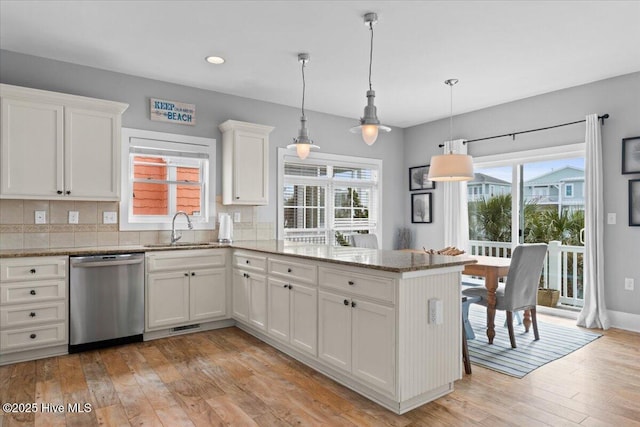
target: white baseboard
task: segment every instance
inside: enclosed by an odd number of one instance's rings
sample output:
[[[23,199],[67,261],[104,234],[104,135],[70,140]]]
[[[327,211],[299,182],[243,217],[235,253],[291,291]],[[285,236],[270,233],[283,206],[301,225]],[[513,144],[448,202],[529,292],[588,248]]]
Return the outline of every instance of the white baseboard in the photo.
[[[636,332],[640,332],[640,315],[623,312],[609,310],[607,311],[609,318],[611,327],[622,329],[629,331]]]

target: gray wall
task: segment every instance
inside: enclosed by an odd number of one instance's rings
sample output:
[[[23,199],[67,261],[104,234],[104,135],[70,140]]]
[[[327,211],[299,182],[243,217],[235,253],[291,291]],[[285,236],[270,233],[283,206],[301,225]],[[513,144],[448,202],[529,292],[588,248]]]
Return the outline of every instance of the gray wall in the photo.
[[[602,129],[604,173],[604,212],[617,213],[617,225],[605,225],[605,280],[607,309],[640,315],[640,227],[628,227],[628,179],[640,178],[640,174],[630,175],[621,175],[621,138],[640,135],[640,76],[639,72],[508,103],[454,117],[454,138],[474,139],[579,120],[591,113],[611,114]],[[474,156],[480,156],[580,142],[584,142],[585,125],[573,125],[561,128],[518,136],[515,141],[505,138],[469,144],[469,153]],[[404,144],[405,168],[428,163],[431,156],[442,151],[436,146],[442,141],[449,139],[449,120],[441,120],[405,129]],[[434,223],[429,225],[413,225],[415,247],[443,247],[443,224],[442,189],[437,188],[434,195]],[[624,277],[635,278],[635,291],[624,291]],[[464,81],[457,86],[455,98],[464,98]],[[405,200],[405,211],[409,211],[409,201]]]
[[[217,125],[228,119],[232,119],[274,126],[275,130],[270,134],[270,202],[268,206],[258,207],[258,221],[276,221],[277,213],[277,148],[289,145],[298,133],[300,109],[189,87],[97,69],[6,51],[0,51],[0,82],[15,85],[117,101],[128,103],[129,107],[123,117],[123,126],[142,129],[195,136],[214,138],[218,141],[216,176],[217,195],[221,193],[221,136]],[[403,147],[403,130],[395,128],[389,134],[382,134],[373,146],[367,146],[358,135],[350,133],[348,129],[356,124],[356,120],[306,110],[311,136],[321,148],[321,152],[372,158],[383,160],[383,247],[391,250],[397,228],[404,225],[403,193],[396,191],[401,187],[404,174]],[[196,105],[196,126],[188,126],[154,122],[149,119],[149,97],[179,101]],[[291,90],[301,94],[301,85],[299,81],[291,81]],[[363,109],[366,100],[362,91]]]

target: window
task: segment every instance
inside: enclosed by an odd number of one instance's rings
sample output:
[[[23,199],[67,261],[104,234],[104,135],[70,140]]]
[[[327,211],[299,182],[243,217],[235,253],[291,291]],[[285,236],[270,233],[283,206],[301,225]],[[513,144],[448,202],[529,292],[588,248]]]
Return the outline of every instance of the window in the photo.
[[[290,241],[337,245],[348,243],[350,234],[359,233],[379,233],[380,222],[379,217],[380,194],[379,183],[382,165],[380,160],[366,159],[335,155],[313,153],[303,162],[285,149],[279,149],[279,177],[282,184],[279,189],[279,238]]]
[[[170,229],[172,219],[176,212],[182,211],[188,214],[196,229],[211,228],[210,220],[214,215],[214,209],[210,209],[209,202],[215,200],[212,194],[214,188],[209,171],[210,165],[215,163],[215,140],[131,129],[123,129],[123,148],[121,214],[121,229],[137,230],[152,229]]]
[[[572,198],[574,195],[574,191],[573,193],[574,188],[573,184],[565,184],[565,197]]]

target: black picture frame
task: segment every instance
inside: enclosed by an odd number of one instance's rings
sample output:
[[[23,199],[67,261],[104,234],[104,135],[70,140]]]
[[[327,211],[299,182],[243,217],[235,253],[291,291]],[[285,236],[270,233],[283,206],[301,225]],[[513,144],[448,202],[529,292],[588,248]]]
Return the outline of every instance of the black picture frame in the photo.
[[[423,165],[409,168],[409,191],[430,190],[435,189],[436,182],[427,180],[430,165]]]
[[[631,174],[640,173],[640,136],[635,137],[622,138],[622,174]]]
[[[411,223],[432,223],[432,193],[412,193],[411,196]]]
[[[629,226],[640,226],[640,179],[633,179],[629,181],[628,193],[629,201]]]

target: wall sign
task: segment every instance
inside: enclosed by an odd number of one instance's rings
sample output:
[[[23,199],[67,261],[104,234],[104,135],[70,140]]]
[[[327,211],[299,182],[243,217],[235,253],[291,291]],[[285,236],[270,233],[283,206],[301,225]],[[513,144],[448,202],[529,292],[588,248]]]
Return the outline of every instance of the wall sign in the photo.
[[[173,123],[189,125],[196,125],[195,105],[172,101],[150,98],[150,120]]]

